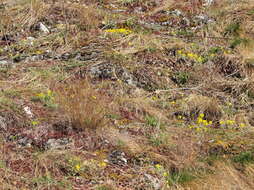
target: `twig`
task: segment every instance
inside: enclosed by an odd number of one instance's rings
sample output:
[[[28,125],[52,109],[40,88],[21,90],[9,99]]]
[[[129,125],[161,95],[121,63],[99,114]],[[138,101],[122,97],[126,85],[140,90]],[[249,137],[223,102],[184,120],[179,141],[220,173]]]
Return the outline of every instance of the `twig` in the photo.
[[[151,95],[152,94],[158,94],[164,92],[176,91],[181,90],[195,90],[199,92],[202,92],[198,89],[202,87],[200,86],[196,86],[198,87],[186,88],[175,88],[164,90],[155,90],[155,91],[148,94],[147,97]]]

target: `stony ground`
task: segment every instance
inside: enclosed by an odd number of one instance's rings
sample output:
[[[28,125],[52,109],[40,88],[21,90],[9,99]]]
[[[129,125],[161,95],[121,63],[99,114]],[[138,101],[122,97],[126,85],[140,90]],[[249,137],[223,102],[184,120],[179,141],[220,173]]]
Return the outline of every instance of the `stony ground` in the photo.
[[[0,166],[0,189],[7,190],[63,190],[67,189],[80,190],[119,190],[144,190],[191,189],[195,190],[232,189],[249,190],[254,189],[254,55],[253,49],[254,29],[254,5],[251,0],[242,1],[154,0],[83,0],[76,1],[44,0],[0,0]]]

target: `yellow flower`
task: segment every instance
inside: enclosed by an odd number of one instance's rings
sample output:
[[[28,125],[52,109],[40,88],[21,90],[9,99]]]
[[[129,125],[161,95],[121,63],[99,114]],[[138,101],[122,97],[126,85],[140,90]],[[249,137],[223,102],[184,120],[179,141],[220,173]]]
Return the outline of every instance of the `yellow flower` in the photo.
[[[203,121],[203,119],[202,118],[198,118],[197,120],[197,124],[201,124]]]
[[[78,172],[81,168],[82,167],[78,164],[77,165],[76,163],[75,168]]]
[[[164,172],[163,175],[165,177],[167,177],[169,174],[166,172]]]
[[[48,90],[47,93],[48,96],[52,96],[52,91],[50,90]]]
[[[226,124],[230,125],[234,125],[235,123],[235,121],[233,120],[228,120],[227,119]]]
[[[155,167],[157,169],[161,169],[162,167],[162,165],[158,164],[156,164]]]
[[[193,59],[197,59],[196,60],[200,57],[196,54],[192,53],[188,53],[187,56]]]
[[[106,167],[107,165],[107,163],[103,161],[104,162],[100,162],[99,165],[101,167]]]
[[[205,60],[201,57],[198,57],[197,60],[200,64],[201,63]]]
[[[211,125],[214,123],[211,121],[209,121],[208,124]]]
[[[247,126],[243,123],[241,123],[240,122],[239,127],[244,128],[242,127],[246,127]]]
[[[154,100],[154,101],[158,99],[158,98],[154,96],[153,95],[152,100]]]
[[[201,131],[201,128],[197,127],[199,128],[196,128],[197,133],[198,132]]]
[[[199,116],[200,118],[204,118],[204,114],[202,112]]]
[[[38,55],[43,53],[43,51],[39,50],[38,49],[35,53]]]
[[[117,33],[128,34],[132,33],[132,31],[128,29],[122,28],[118,28],[120,29],[109,29],[105,30],[105,32],[110,33]]]
[[[202,122],[204,126],[205,124],[205,126],[209,125],[207,120],[203,120]]]
[[[227,104],[228,106],[232,106],[232,103],[228,102]]]
[[[220,121],[220,123],[219,121],[220,125],[224,125],[225,123],[225,121]]]
[[[39,122],[37,121],[31,121],[31,124],[34,126],[39,124]]]
[[[37,93],[37,97],[42,98],[46,97],[45,96],[43,93],[39,93],[38,95]]]
[[[96,96],[92,96],[92,99],[96,100],[98,98]]]
[[[180,55],[184,53],[183,52],[182,50],[178,50],[177,53],[178,54]]]

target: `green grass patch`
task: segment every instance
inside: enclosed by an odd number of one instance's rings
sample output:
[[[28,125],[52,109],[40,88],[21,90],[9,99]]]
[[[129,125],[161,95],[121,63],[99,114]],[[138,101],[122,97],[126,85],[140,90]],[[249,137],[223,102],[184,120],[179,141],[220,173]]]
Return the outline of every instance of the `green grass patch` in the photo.
[[[195,179],[197,177],[189,171],[187,170],[183,170],[185,171],[176,172],[170,175],[166,178],[168,185],[173,186],[171,185],[179,184],[183,184],[191,181]]]
[[[152,116],[149,116],[149,115],[145,117],[145,120],[147,125],[152,127],[156,127],[159,126],[160,122],[159,121],[156,117]]]
[[[242,152],[239,154],[233,157],[232,160],[233,162],[242,164],[245,165],[243,164],[253,163],[254,161],[254,153],[250,151],[245,151],[247,152]]]

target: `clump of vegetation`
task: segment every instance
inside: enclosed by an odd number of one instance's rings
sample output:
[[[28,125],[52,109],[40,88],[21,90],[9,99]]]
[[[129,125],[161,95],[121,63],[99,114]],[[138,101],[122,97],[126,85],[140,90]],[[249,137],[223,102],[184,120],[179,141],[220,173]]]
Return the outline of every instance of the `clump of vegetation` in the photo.
[[[70,86],[66,87],[61,86],[57,90],[58,95],[57,99],[59,106],[63,111],[63,112],[68,118],[71,122],[74,128],[81,129],[91,129],[95,130],[98,128],[105,126],[106,122],[106,115],[108,111],[107,108],[107,97],[103,95],[92,87],[87,80],[85,80],[74,84],[70,84]]]
[[[190,74],[187,72],[177,72],[173,77],[173,82],[174,80],[177,84],[182,85],[186,84],[188,81],[190,77]]]
[[[237,22],[235,22],[230,24],[226,27],[225,32],[226,33],[224,34],[229,35],[239,36],[240,28],[240,24]]]
[[[189,182],[195,179],[195,176],[191,173],[187,171],[180,171],[182,172],[177,172],[173,174],[168,176],[167,179],[167,181],[169,185],[182,184]]]
[[[156,118],[157,117],[147,115],[145,118],[147,125],[153,127],[158,127],[160,124],[159,120]]]
[[[36,101],[43,103],[43,105],[49,108],[55,108],[57,107],[57,103],[56,105],[55,100],[53,92],[51,90],[47,90],[47,92],[46,93],[42,92],[37,94],[33,97],[32,96],[32,101],[38,102]]]
[[[243,164],[253,163],[254,161],[254,153],[250,151],[246,151],[248,152],[241,152],[241,153],[237,155],[232,158],[233,162]]]
[[[105,0],[59,1],[34,0],[26,1],[0,0],[0,180],[0,188],[5,189],[92,189],[96,190],[131,189],[203,189],[215,189],[222,186],[226,189],[254,189],[253,179],[254,121],[253,101],[254,93],[254,71],[253,36],[254,32],[252,0],[240,1],[207,1],[206,5],[200,0]]]

